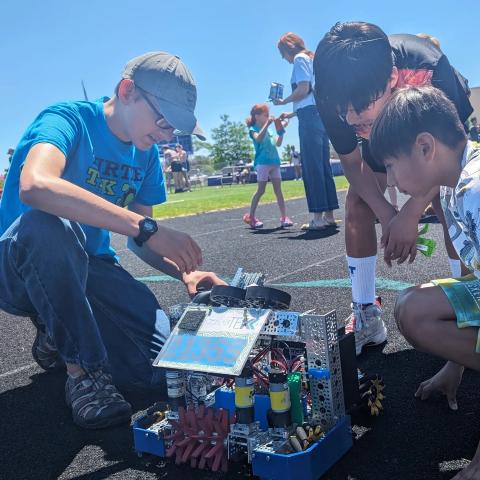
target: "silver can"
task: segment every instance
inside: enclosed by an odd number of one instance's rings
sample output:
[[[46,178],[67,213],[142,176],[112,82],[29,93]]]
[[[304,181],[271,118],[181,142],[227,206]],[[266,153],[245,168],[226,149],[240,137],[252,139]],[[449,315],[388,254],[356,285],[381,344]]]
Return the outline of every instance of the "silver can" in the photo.
[[[272,100],[279,100],[283,98],[283,88],[284,88],[283,84],[272,82],[270,88],[269,99]]]

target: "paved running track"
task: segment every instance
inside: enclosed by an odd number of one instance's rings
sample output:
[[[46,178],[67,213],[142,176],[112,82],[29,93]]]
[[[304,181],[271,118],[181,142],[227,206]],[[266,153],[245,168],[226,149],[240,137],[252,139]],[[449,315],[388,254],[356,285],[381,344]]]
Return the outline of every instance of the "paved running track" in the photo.
[[[369,372],[383,375],[387,388],[384,414],[374,421],[357,419],[354,428],[356,438],[353,449],[322,478],[334,480],[399,480],[450,479],[472,456],[480,436],[479,375],[466,371],[458,396],[459,412],[450,412],[443,397],[422,403],[413,396],[418,384],[436,372],[444,362],[439,359],[412,350],[399,333],[393,320],[392,309],[399,290],[410,285],[449,275],[447,259],[442,244],[440,226],[433,223],[430,234],[441,245],[430,260],[420,255],[413,265],[390,268],[379,262],[377,268],[379,292],[382,296],[389,339],[385,345],[367,350],[359,359],[360,367]],[[149,465],[137,458],[132,449],[132,436],[128,425],[104,431],[83,431],[74,425],[64,401],[64,374],[45,374],[33,361],[30,350],[35,333],[28,319],[0,313],[0,479],[17,480],[73,479],[77,480],[122,479],[194,479],[227,478],[219,475],[160,462],[156,465]],[[303,311],[314,309],[319,313],[335,309],[340,317],[345,318],[349,312],[350,294],[344,257],[344,226],[324,232],[302,232],[299,226],[309,218],[304,200],[288,201],[288,211],[296,226],[288,230],[278,229],[279,215],[276,205],[262,205],[257,214],[265,223],[264,231],[250,231],[241,221],[241,209],[173,219],[163,222],[168,226],[189,232],[204,250],[204,267],[228,279],[240,265],[248,271],[260,271],[268,274],[268,282],[286,290],[293,295],[292,310]],[[123,265],[134,275],[145,279],[164,307],[188,300],[186,293],[178,282],[168,281],[128,252],[123,238],[114,235],[113,242],[119,250]],[[156,397],[143,393],[128,395],[137,413],[152,404]],[[227,477],[231,479],[247,479],[246,470],[235,466]],[[343,209],[345,193],[339,193]],[[341,218],[343,210],[336,214]]]

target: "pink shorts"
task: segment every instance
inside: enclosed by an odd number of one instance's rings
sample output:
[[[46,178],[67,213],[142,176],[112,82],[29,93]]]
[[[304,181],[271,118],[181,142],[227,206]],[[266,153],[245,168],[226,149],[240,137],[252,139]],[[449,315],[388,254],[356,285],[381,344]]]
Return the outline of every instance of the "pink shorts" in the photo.
[[[270,180],[277,179],[281,179],[281,173],[279,165],[266,164],[256,165],[257,179],[258,182],[267,182],[270,178]]]

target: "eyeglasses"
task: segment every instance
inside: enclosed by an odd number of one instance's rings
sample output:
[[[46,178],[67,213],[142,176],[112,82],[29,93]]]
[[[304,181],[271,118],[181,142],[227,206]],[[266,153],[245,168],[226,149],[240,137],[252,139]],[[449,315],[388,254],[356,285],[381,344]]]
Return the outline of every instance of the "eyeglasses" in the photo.
[[[162,130],[174,130],[174,127],[170,125],[163,115],[160,113],[148,97],[148,93],[136,85],[135,87],[139,92],[142,97],[153,111],[158,118],[155,122],[156,126]]]

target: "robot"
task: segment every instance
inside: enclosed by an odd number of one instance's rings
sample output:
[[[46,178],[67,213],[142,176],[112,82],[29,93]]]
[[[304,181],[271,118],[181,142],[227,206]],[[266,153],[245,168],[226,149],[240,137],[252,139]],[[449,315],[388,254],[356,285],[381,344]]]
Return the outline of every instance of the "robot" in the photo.
[[[133,424],[135,450],[140,455],[146,453],[173,459],[178,464],[188,464],[193,468],[227,472],[230,461],[249,463],[253,474],[263,479],[318,479],[353,446],[349,411],[365,406],[375,415],[382,409],[384,384],[378,376],[370,377],[357,375],[354,334],[345,334],[343,325],[338,326],[335,310],[323,315],[289,311],[291,296],[287,293],[264,285],[265,277],[259,273],[247,273],[239,269],[229,286],[215,286],[211,291],[199,293],[190,304],[172,308],[171,317],[176,324],[153,365],[166,370],[168,409],[158,404],[152,407]]]

